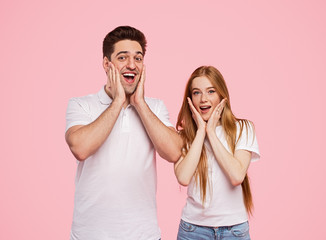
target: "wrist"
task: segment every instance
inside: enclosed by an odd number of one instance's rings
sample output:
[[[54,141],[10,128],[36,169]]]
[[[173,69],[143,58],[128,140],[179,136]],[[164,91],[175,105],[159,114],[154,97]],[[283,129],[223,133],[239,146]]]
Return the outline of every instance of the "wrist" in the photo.
[[[196,134],[202,135],[206,135],[206,129],[203,127],[199,128],[198,127]]]
[[[113,105],[117,105],[118,107],[122,107],[125,101],[125,99],[121,97],[117,97],[113,99],[112,103]]]
[[[148,108],[148,106],[144,99],[139,99],[138,101],[134,101],[134,102],[133,104],[137,111],[138,112],[139,112],[147,108]]]
[[[209,137],[211,135],[216,133],[215,132],[216,127],[208,127],[207,129],[206,127],[206,132]]]

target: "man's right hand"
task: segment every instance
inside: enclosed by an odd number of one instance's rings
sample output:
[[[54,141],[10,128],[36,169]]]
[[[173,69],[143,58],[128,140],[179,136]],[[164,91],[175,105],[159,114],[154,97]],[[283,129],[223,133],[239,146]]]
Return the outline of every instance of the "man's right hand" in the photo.
[[[108,93],[113,100],[119,102],[117,103],[123,104],[126,100],[125,90],[124,89],[121,83],[120,73],[119,72],[117,68],[110,62],[109,65],[109,71],[107,75],[108,77],[107,83],[105,87],[106,92]]]
[[[126,97],[124,89],[120,81],[120,75],[118,70],[114,67],[112,63],[109,63],[109,70],[107,73],[108,79],[105,88],[106,93],[110,96],[113,100],[112,104],[104,111],[100,115],[97,119],[90,123],[86,125],[76,125],[69,128],[66,132],[66,140],[74,156],[80,161],[86,160],[90,156],[95,153],[104,142],[110,134],[115,124],[120,112],[122,107],[126,100]]]

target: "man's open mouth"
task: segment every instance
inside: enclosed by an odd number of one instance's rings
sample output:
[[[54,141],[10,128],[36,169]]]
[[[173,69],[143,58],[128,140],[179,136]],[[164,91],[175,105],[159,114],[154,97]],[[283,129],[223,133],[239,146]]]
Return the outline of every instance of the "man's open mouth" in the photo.
[[[124,73],[123,76],[125,80],[129,83],[133,83],[135,80],[135,78],[136,74],[134,73]]]

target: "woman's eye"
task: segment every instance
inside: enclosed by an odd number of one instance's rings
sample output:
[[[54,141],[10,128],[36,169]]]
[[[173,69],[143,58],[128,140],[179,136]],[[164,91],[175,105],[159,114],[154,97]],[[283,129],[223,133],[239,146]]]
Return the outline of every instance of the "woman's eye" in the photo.
[[[215,93],[215,90],[209,90],[208,93],[213,94],[211,93]]]
[[[192,93],[194,94],[192,95],[197,95],[201,92],[198,91],[196,91]]]

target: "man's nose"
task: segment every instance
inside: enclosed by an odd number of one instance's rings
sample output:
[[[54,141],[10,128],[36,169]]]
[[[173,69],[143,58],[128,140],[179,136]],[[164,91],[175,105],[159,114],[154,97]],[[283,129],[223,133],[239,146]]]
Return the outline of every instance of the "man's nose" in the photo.
[[[127,68],[131,69],[135,69],[136,67],[134,59],[130,58],[129,57],[127,64]]]

